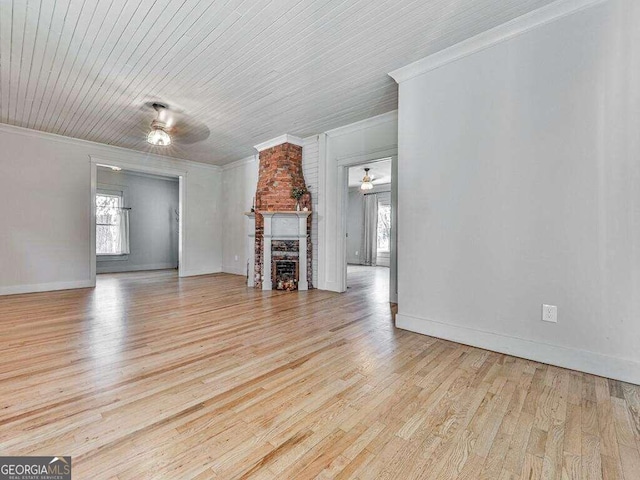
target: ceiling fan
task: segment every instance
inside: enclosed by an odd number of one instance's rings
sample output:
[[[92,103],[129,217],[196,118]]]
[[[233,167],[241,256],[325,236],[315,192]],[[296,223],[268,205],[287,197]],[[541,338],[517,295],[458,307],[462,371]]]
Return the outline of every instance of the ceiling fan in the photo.
[[[139,106],[135,112],[131,112],[132,121],[124,132],[123,138],[132,143],[137,143],[144,141],[151,146],[160,148],[177,147],[196,143],[206,140],[210,134],[209,128],[202,122],[187,114],[177,106],[158,101],[148,101]]]
[[[366,167],[368,168],[364,168],[365,174],[365,175],[362,180],[361,184],[360,189],[364,191],[373,189],[374,185],[373,184],[373,175],[369,175],[370,168]]]

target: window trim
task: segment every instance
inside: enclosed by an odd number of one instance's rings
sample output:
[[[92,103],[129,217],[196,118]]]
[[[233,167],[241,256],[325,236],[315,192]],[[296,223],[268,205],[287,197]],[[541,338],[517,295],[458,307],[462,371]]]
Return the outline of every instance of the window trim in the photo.
[[[115,196],[120,197],[120,206],[125,205],[125,187],[119,187],[122,189],[113,189],[114,185],[103,184],[99,184],[96,190],[96,198],[98,195],[109,196]],[[124,261],[128,260],[130,254],[126,254],[98,253],[96,249],[96,262],[120,261]],[[95,227],[102,226],[109,226],[106,224],[101,224],[97,222],[97,214],[96,216]]]
[[[380,211],[380,207],[388,207],[391,216],[391,207],[390,198],[382,197],[382,199],[379,195],[378,207],[378,211]],[[391,248],[391,241],[390,243],[391,235],[391,225],[389,225],[389,244],[388,242],[389,247],[387,249],[383,249],[378,247],[378,243],[376,241],[376,250],[377,254],[390,254]]]

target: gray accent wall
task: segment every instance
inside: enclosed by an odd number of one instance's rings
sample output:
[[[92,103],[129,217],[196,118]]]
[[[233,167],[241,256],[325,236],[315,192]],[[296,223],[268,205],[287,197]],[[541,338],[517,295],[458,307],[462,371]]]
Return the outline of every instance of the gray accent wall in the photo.
[[[362,228],[364,221],[363,193],[359,187],[351,187],[348,194],[347,217],[347,263],[356,265],[361,264],[362,236]],[[384,184],[382,185],[376,185],[369,193],[386,193],[390,199],[391,184]],[[385,259],[379,256],[377,261],[380,266],[389,266],[389,255],[387,254]]]
[[[98,168],[98,190],[105,189],[123,192],[125,206],[130,208],[130,254],[122,257],[97,257],[97,273],[134,271],[178,268],[178,223],[176,213],[179,207],[179,184],[177,179],[120,171],[119,172]]]

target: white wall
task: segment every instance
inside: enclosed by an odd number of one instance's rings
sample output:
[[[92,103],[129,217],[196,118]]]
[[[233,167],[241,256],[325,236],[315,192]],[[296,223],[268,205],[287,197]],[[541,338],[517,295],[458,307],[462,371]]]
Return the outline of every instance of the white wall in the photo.
[[[318,222],[319,247],[318,260],[318,288],[340,292],[346,290],[346,279],[344,267],[346,260],[345,232],[346,228],[346,195],[346,167],[396,155],[397,151],[397,112],[394,111],[333,130],[319,136],[319,167]]]
[[[2,125],[0,129],[0,199],[3,207],[0,211],[0,266],[0,294],[7,294],[91,286],[90,235],[90,198],[91,178],[90,155],[132,163],[170,167],[186,171],[185,251],[184,266],[186,275],[220,272],[222,263],[222,240],[219,214],[221,198],[219,168],[153,155]]]
[[[123,171],[115,171],[99,168],[97,176],[98,188],[123,191],[125,206],[130,209],[130,254],[116,258],[109,256],[97,257],[97,273],[119,272],[178,268],[178,225],[176,211],[179,211],[179,187],[177,178],[166,178]]]
[[[185,247],[183,257],[185,276],[200,275],[221,272],[223,247],[222,242],[223,232],[222,213],[224,202],[222,195],[222,175],[220,169],[207,165],[192,162],[185,166],[187,170],[186,187],[186,210],[184,214],[185,232]]]
[[[640,384],[640,118],[640,5],[630,0],[611,0],[544,24],[522,34],[458,58],[401,83],[399,111],[399,327]],[[558,305],[558,324],[541,322],[541,304]]]
[[[222,179],[224,203],[223,208],[223,272],[241,275],[246,275],[248,258],[247,249],[251,247],[248,243],[247,226],[248,218],[242,213],[250,211],[257,187],[259,161],[258,154],[227,165],[223,168]]]

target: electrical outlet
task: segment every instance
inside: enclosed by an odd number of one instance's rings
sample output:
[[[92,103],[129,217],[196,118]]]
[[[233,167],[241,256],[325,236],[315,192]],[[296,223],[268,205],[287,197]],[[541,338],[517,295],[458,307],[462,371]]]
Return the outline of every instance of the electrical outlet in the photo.
[[[548,322],[557,323],[557,306],[543,304],[542,307],[542,320]]]
[[[359,255],[359,251],[355,251],[355,255],[358,256]]]
[[[235,261],[238,261],[238,255],[235,255]]]

